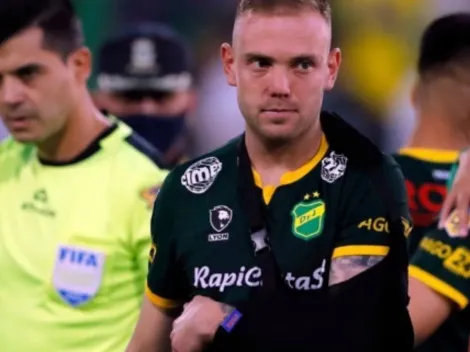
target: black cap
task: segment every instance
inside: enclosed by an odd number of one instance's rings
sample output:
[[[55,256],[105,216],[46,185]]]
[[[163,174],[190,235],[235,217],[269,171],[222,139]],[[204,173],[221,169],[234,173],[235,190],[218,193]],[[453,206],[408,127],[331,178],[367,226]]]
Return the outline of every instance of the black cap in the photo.
[[[435,20],[428,26],[424,32],[421,40],[418,64],[418,70],[420,74],[424,73],[452,62],[470,57],[470,13],[456,13],[441,17]]]
[[[192,85],[192,76],[190,66],[190,58],[186,45],[176,32],[166,25],[154,23],[142,23],[120,33],[103,44],[99,53],[97,79],[98,89],[107,91],[118,92],[133,90],[149,90],[173,92],[186,90]]]

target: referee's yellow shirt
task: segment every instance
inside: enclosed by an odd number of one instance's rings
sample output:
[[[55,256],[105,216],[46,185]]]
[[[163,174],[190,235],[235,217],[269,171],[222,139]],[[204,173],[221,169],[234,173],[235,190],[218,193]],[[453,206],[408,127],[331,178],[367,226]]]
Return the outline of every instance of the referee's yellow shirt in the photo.
[[[21,144],[9,139],[0,144],[0,351],[5,352],[115,352],[123,352],[135,325],[144,291],[150,241],[150,219],[153,200],[167,172],[158,166],[151,150],[146,143],[138,139],[126,125],[118,122],[97,139],[81,156],[66,164],[53,164],[41,162],[38,158],[34,147]]]

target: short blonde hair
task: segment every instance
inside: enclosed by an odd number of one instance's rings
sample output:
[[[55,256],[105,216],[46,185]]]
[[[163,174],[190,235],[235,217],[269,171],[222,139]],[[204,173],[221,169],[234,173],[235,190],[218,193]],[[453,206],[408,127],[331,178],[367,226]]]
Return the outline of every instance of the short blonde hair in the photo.
[[[328,0],[240,0],[237,9],[237,18],[247,13],[252,12],[271,13],[293,11],[298,11],[304,9],[309,9],[317,12],[323,16],[330,24],[331,20],[331,7]]]

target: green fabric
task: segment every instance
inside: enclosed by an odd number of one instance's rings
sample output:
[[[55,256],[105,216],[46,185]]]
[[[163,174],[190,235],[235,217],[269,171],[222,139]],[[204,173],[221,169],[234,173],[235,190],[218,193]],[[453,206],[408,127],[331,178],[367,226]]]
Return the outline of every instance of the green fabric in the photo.
[[[254,287],[259,286],[261,278],[261,269],[257,267],[247,226],[248,219],[238,200],[237,145],[239,141],[235,141],[197,160],[177,167],[166,180],[156,201],[151,226],[156,255],[151,260],[148,281],[148,295],[154,304],[167,308],[183,303],[195,294],[209,296],[216,300],[237,306],[248,298]],[[266,219],[271,245],[284,280],[293,290],[312,291],[324,287],[328,273],[324,271],[332,257],[363,255],[384,255],[388,252],[389,235],[383,201],[370,183],[364,172],[344,164],[347,170],[339,169],[341,155],[334,154],[325,141],[325,146],[319,148],[322,152],[300,169],[283,175],[281,183],[266,206]],[[402,216],[408,225],[410,220],[406,203],[406,192],[403,186],[403,179],[396,164],[390,165],[387,161],[384,165],[395,194],[403,201]],[[266,186],[263,193],[265,200],[272,191],[272,187]]]

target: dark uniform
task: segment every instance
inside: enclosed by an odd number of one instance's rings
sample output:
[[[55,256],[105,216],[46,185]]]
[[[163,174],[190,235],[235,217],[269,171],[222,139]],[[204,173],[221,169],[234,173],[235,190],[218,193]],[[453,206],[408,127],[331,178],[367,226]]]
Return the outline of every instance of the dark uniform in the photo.
[[[416,350],[420,352],[446,351],[467,352],[468,348],[468,337],[470,333],[470,316],[468,306],[468,302],[470,298],[470,238],[456,238],[459,229],[455,217],[455,213],[451,213],[450,217],[445,223],[445,230],[433,230],[424,235],[410,263],[410,275],[445,297],[455,304],[458,310],[421,346]],[[450,181],[453,178],[451,174]]]
[[[446,194],[446,183],[449,177],[449,171],[452,165],[457,159],[458,155],[458,151],[450,151],[419,148],[403,148],[399,152],[395,157],[401,168],[405,179],[406,188],[408,195],[408,202],[414,226],[410,237],[408,240],[410,254],[414,253],[420,241],[426,232],[435,228],[436,221]]]
[[[261,284],[261,270],[257,265],[249,235],[248,221],[237,197],[238,171],[237,156],[240,139],[238,138],[221,148],[194,161],[179,166],[170,173],[160,191],[155,204],[152,222],[152,235],[155,246],[152,252],[147,285],[148,298],[156,305],[165,308],[175,307],[189,300],[194,295],[204,295],[236,307],[247,301],[253,290]],[[328,132],[315,156],[303,166],[282,176],[280,187],[262,187],[259,175],[253,170],[254,180],[265,203],[265,218],[271,246],[284,282],[293,291],[308,293],[328,288],[328,269],[332,259],[347,256],[386,256],[389,250],[390,238],[384,203],[365,173],[330,145]],[[410,231],[411,227],[402,175],[392,158],[384,158],[382,168],[388,174],[390,186],[401,203],[400,212],[405,231]],[[333,116],[322,116],[322,124]]]

